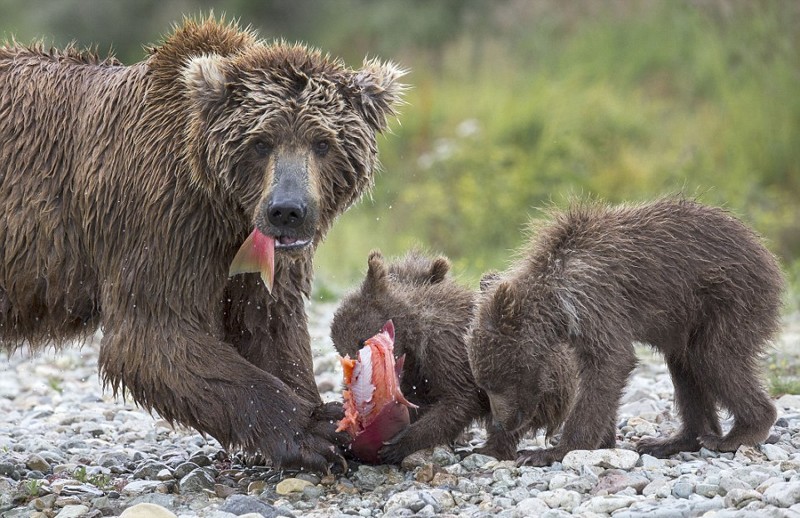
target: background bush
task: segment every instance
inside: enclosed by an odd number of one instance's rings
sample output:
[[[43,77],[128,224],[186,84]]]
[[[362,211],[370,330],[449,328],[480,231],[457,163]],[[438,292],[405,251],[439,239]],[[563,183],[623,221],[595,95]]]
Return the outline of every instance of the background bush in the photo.
[[[539,206],[565,204],[570,195],[597,196],[614,202],[644,200],[662,193],[685,192],[709,203],[727,206],[766,236],[797,287],[800,265],[800,3],[794,1],[716,0],[672,1],[497,1],[357,0],[280,2],[237,0],[214,2],[125,2],[0,0],[0,31],[23,42],[44,34],[59,46],[73,39],[84,46],[95,42],[102,53],[111,47],[124,62],[142,59],[142,43],[157,41],[180,16],[214,8],[258,29],[263,37],[303,40],[344,58],[353,67],[366,55],[392,59],[410,68],[408,102],[391,134],[380,141],[384,169],[371,196],[343,217],[318,255],[318,283],[333,294],[356,281],[364,270],[368,250],[377,247],[396,255],[415,245],[450,255],[464,281],[472,284],[485,268],[502,268],[523,238],[521,231]]]

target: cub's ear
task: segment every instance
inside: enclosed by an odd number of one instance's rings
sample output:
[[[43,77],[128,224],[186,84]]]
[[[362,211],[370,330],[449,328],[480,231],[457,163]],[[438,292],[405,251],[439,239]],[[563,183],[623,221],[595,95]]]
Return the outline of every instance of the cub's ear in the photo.
[[[491,296],[491,303],[492,315],[497,326],[509,332],[514,330],[517,326],[519,319],[522,314],[522,310],[518,287],[509,282],[501,282],[496,288],[494,292]]]
[[[227,58],[214,54],[207,54],[194,57],[190,59],[183,71],[183,80],[189,92],[190,98],[199,105],[203,106],[223,101],[226,95],[229,82],[230,65]]]
[[[433,261],[430,272],[430,280],[431,284],[436,284],[442,282],[445,278],[451,267],[449,259],[443,256],[440,256]]]
[[[490,286],[494,284],[500,277],[499,272],[495,271],[490,271],[483,274],[481,278],[479,283],[479,287],[481,292],[486,292]]]
[[[368,124],[375,130],[380,132],[386,129],[388,116],[396,114],[396,110],[402,102],[402,96],[407,87],[397,80],[408,72],[391,62],[384,62],[374,59],[365,61],[361,70],[355,72],[351,79],[350,89],[352,93],[352,101]]]
[[[368,268],[366,277],[361,291],[373,293],[384,293],[388,288],[388,269],[385,264],[383,256],[379,250],[373,250],[370,254],[368,260]]]

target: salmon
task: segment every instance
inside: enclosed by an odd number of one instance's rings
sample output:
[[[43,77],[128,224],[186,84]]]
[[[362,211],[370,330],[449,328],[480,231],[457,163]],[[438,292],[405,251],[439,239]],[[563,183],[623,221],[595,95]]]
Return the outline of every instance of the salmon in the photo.
[[[240,247],[229,268],[229,277],[242,273],[259,273],[267,289],[271,292],[274,281],[274,265],[275,239],[262,233],[258,229],[254,229]]]
[[[390,319],[380,332],[367,340],[355,359],[351,359],[348,355],[340,359],[343,368],[345,389],[343,393],[345,417],[339,422],[337,431],[347,431],[353,439],[350,448],[356,457],[365,462],[375,463],[380,462],[378,452],[382,446],[410,423],[409,408],[418,408],[404,397],[400,388],[400,378],[402,371],[404,356],[395,361],[393,353],[394,339],[394,326]]]

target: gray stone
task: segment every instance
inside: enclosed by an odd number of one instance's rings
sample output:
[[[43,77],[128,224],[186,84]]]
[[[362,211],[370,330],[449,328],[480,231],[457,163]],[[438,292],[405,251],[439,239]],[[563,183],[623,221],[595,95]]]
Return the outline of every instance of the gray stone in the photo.
[[[493,457],[481,454],[474,453],[469,455],[464,459],[460,463],[464,468],[471,471],[479,468],[483,468],[487,463],[498,460]]]
[[[153,504],[167,508],[173,508],[175,504],[175,496],[170,494],[165,494],[155,492],[157,493],[149,493],[132,498],[127,504],[132,506],[144,503]]]
[[[84,516],[89,513],[90,510],[88,506],[84,505],[68,505],[63,507],[60,512],[56,516],[56,518],[76,518]]]
[[[730,491],[734,489],[753,489],[753,487],[736,477],[730,472],[720,473],[719,486],[719,492],[723,497]]]
[[[239,516],[251,513],[258,513],[267,518],[278,516],[278,512],[276,511],[275,507],[252,496],[240,495],[231,495],[220,505],[219,510]]]
[[[415,513],[419,511],[427,505],[433,506],[435,512],[439,512],[441,509],[439,504],[429,491],[412,490],[409,490],[396,493],[389,498],[386,502],[383,509],[387,513],[399,509],[408,509]]]
[[[760,501],[762,498],[762,494],[752,489],[737,489],[739,488],[728,491],[724,498],[725,506],[739,509],[754,501]]]
[[[387,479],[387,477],[382,467],[376,466],[360,465],[357,472],[352,477],[355,484],[359,487],[370,491],[385,483]]]
[[[31,470],[39,471],[43,473],[48,473],[51,469],[50,463],[41,456],[37,454],[32,454],[34,455],[29,456],[26,462],[26,467]]]
[[[459,457],[448,447],[442,446],[438,446],[433,449],[431,457],[431,462],[436,465],[444,467],[459,463]]]
[[[133,479],[138,479],[157,480],[159,472],[165,469],[169,470],[168,466],[161,462],[153,460],[149,460],[138,466],[133,475]]]
[[[215,483],[214,477],[204,468],[201,467],[194,470],[180,479],[179,486],[181,493],[197,492],[200,491],[209,490],[213,491]]]
[[[609,469],[600,474],[597,482],[591,491],[596,494],[604,491],[609,494],[614,494],[631,487],[636,493],[640,493],[651,482],[645,476],[639,473],[630,473],[626,471],[617,469]]]
[[[173,471],[173,475],[176,479],[180,480],[181,479],[194,470],[200,467],[200,466],[193,462],[182,462],[177,465]]]
[[[155,491],[160,484],[160,482],[156,481],[139,480],[127,483],[122,490],[123,494],[128,495],[138,495]]]
[[[695,487],[695,483],[686,477],[681,477],[672,487],[672,495],[678,498],[686,499],[694,493]]]

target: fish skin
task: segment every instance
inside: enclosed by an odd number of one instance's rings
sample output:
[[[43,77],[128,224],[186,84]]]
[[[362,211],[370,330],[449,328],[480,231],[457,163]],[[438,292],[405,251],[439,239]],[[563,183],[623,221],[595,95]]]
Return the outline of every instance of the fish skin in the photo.
[[[240,247],[229,268],[229,277],[243,273],[259,273],[267,289],[271,292],[274,284],[274,266],[275,238],[261,233],[258,229],[254,229],[252,233],[245,240]]]

